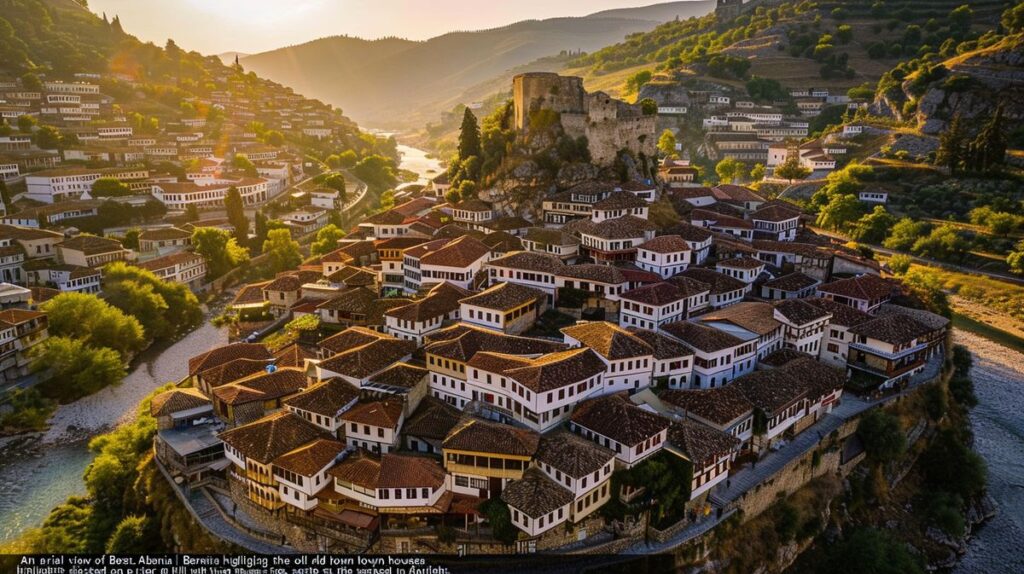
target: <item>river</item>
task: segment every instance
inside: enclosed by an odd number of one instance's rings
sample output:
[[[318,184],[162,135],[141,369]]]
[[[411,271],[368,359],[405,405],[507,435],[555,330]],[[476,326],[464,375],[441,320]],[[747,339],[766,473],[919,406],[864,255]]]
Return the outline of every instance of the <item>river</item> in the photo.
[[[988,463],[988,491],[999,506],[997,515],[981,527],[968,544],[968,550],[954,570],[954,574],[997,573],[1024,572],[1024,551],[1020,548],[1024,538],[1024,355],[976,335],[958,329],[955,334],[955,341],[971,350],[974,360],[971,373],[979,403],[970,416],[975,437],[975,449]]]
[[[26,529],[39,525],[51,509],[73,495],[84,493],[83,473],[94,457],[87,447],[88,437],[101,433],[115,425],[132,420],[139,402],[154,389],[168,382],[177,381],[187,375],[188,359],[213,347],[227,342],[226,330],[217,328],[208,322],[170,346],[150,349],[141,355],[132,370],[119,386],[108,388],[74,403],[61,406],[51,419],[51,427],[42,438],[41,456],[18,457],[0,462],[0,543],[15,538]]]
[[[62,503],[70,496],[84,493],[83,473],[94,457],[87,447],[88,438],[133,419],[138,403],[155,388],[168,382],[177,381],[186,376],[188,359],[209,349],[227,342],[227,329],[218,329],[207,322],[184,338],[167,347],[154,347],[140,356],[132,370],[120,385],[107,388],[93,395],[59,408],[50,420],[51,426],[41,439],[42,443],[37,456],[23,456],[0,460],[0,543],[13,539],[26,529],[39,525],[52,508]],[[430,157],[422,150],[404,145],[398,145],[402,158],[400,167],[419,174],[421,183],[426,183],[443,169],[438,161]]]

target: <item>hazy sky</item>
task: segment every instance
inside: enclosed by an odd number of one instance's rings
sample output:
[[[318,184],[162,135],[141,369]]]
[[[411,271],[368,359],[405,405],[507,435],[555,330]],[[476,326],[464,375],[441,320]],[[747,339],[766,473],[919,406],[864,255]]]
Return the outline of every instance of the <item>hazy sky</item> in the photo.
[[[580,16],[610,8],[642,6],[657,3],[657,0],[435,0],[88,0],[93,12],[119,16],[126,30],[142,39],[162,45],[170,37],[183,48],[209,54],[231,51],[254,53],[332,35],[352,35],[370,39],[386,36],[397,36],[413,39],[425,39],[455,30],[470,30],[495,27],[526,19],[539,19],[562,16]]]

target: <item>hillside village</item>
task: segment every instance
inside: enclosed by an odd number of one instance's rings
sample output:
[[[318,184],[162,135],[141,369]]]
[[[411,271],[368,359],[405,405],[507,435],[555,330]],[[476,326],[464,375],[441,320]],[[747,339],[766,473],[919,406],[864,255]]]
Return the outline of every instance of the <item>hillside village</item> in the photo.
[[[215,307],[232,340],[188,359],[187,375],[147,404],[156,429],[151,448],[158,475],[210,538],[253,552],[509,554],[514,553],[659,553],[698,541],[728,520],[747,522],[820,476],[847,478],[868,455],[856,427],[865,414],[951,376],[953,357],[949,314],[884,260],[822,221],[815,191],[835,185],[863,160],[873,167],[912,155],[881,147],[925,140],[911,162],[934,163],[937,139],[884,119],[875,92],[773,85],[778,101],[738,88],[735,81],[687,81],[666,72],[636,86],[635,104],[585,87],[581,77],[529,71],[512,78],[509,100],[482,121],[466,108],[457,155],[428,184],[398,185],[396,141],[365,134],[338,110],[210,58],[210,84],[172,105],[152,105],[153,86],[138,75],[109,71],[0,77],[0,173],[4,181],[0,227],[0,368],[5,389],[34,385],[40,369],[33,350],[48,340],[46,302],[70,292],[110,299],[126,265],[187,289]],[[850,189],[857,217],[891,203],[892,186],[863,183]],[[763,15],[783,3],[718,1],[718,19]],[[210,228],[229,246],[213,256],[199,245]],[[230,250],[252,251],[253,264],[231,264]],[[710,176],[723,159],[739,165]],[[287,258],[266,246],[284,244]]]
[[[756,469],[756,461],[785,456],[783,448],[799,437],[841,419],[829,413],[849,402],[859,410],[937,376],[947,350],[948,319],[925,310],[899,282],[883,276],[878,264],[806,229],[800,211],[739,185],[724,185],[679,197],[694,206],[689,220],[664,229],[648,220],[651,203],[685,190],[656,183],[587,181],[552,196],[538,222],[500,211],[480,198],[447,203],[444,179],[439,177],[419,196],[364,219],[328,254],[265,282],[243,286],[227,310],[240,318],[268,314],[308,325],[287,338],[229,344],[193,358],[181,387],[153,398],[152,413],[157,419],[156,456],[166,477],[190,493],[201,492],[252,542],[309,551],[454,551],[477,553],[545,551],[567,546],[635,543],[636,527],[608,508],[634,509],[661,495],[620,477],[641,475],[646,464],[669,464],[689,476],[656,525],[671,536],[688,527],[710,527],[738,504],[729,477]],[[859,454],[852,442],[835,464],[848,468]],[[523,106],[544,107],[543,96],[521,99]]]

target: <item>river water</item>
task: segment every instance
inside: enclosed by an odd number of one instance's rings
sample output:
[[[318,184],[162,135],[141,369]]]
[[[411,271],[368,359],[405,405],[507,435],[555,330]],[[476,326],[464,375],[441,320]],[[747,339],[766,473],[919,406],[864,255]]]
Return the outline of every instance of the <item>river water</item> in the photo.
[[[13,539],[26,529],[38,526],[55,506],[62,503],[70,496],[84,493],[83,473],[94,457],[87,447],[88,438],[133,419],[139,402],[155,388],[168,382],[177,381],[186,376],[188,359],[213,347],[227,343],[227,329],[218,329],[208,322],[169,347],[150,349],[141,356],[133,369],[120,385],[108,388],[74,403],[60,407],[51,419],[51,426],[42,438],[41,455],[0,459],[0,543]],[[420,174],[420,183],[426,183],[443,169],[438,161],[430,157],[422,150],[404,145],[398,145],[402,158],[400,167]]]
[[[24,530],[39,525],[51,509],[73,495],[84,493],[83,473],[94,457],[87,447],[88,438],[134,418],[138,403],[154,389],[168,382],[175,382],[187,375],[188,359],[213,347],[227,342],[226,330],[216,328],[208,322],[169,347],[150,349],[141,356],[133,369],[120,385],[108,388],[74,403],[60,407],[51,420],[51,429],[44,435],[41,456],[25,456],[0,460],[0,543],[15,538]]]
[[[1024,448],[1024,355],[976,335],[958,330],[955,335],[956,342],[970,349],[974,358],[971,375],[979,401],[971,416],[975,440],[975,449],[987,461],[989,493],[999,505],[998,514],[981,528],[969,542],[967,552],[954,570],[954,574],[999,573],[1024,573]]]
[[[400,168],[415,172],[420,175],[418,183],[425,184],[431,179],[443,170],[438,160],[428,156],[425,151],[405,145],[399,144],[397,149],[401,155],[401,159]]]

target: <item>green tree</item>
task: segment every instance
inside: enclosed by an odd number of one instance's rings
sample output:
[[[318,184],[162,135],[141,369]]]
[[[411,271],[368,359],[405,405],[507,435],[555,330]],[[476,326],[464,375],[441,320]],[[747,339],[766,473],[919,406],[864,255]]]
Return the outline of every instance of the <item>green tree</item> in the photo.
[[[884,207],[879,205],[874,208],[870,213],[866,214],[858,220],[851,231],[851,237],[856,241],[874,244],[878,244],[885,240],[888,235],[890,230],[895,224],[897,219],[887,211]]]
[[[109,303],[138,319],[143,326],[147,336],[153,339],[165,338],[180,334],[201,323],[203,315],[198,299],[186,285],[164,281],[150,271],[122,262],[114,262],[104,267],[104,295]]]
[[[238,245],[234,238],[226,231],[211,227],[200,227],[193,232],[192,243],[194,250],[206,260],[208,271],[207,275],[208,279],[214,279],[223,275],[232,269],[248,261],[249,257],[247,251]]]
[[[1000,102],[991,118],[983,126],[969,146],[968,161],[973,171],[986,171],[997,165],[1004,163],[1007,149],[1007,142],[1003,126],[1004,107]]]
[[[722,183],[732,183],[745,172],[745,167],[743,163],[733,158],[725,158],[718,162],[715,167],[715,171]]]
[[[148,516],[128,515],[116,527],[107,544],[105,551],[109,554],[144,554],[161,550],[159,545],[154,543],[159,538],[159,534],[156,530],[152,519]]]
[[[1024,275],[1024,240],[1017,243],[1013,251],[1008,254],[1006,261],[1012,273]]]
[[[909,218],[901,218],[892,228],[890,235],[883,243],[884,248],[900,251],[906,251],[910,249],[918,239],[928,231],[929,225],[925,222],[919,222]]]
[[[284,135],[279,131],[275,130],[271,130],[263,134],[263,139],[266,144],[273,146],[278,147],[283,145],[285,141]]]
[[[2,202],[4,209],[6,213],[14,213],[14,206],[10,194],[9,190],[5,182],[0,178],[0,202]]]
[[[952,316],[943,281],[941,277],[935,270],[924,267],[913,267],[903,275],[902,281],[905,288],[913,298],[919,300],[924,307],[933,312],[948,317]]]
[[[970,30],[973,18],[973,12],[967,3],[952,10],[947,17],[947,22],[951,32],[954,36],[961,37],[965,36]]]
[[[33,116],[27,114],[18,116],[17,121],[17,125],[20,132],[25,133],[31,133],[33,129],[37,124],[37,119]]]
[[[118,384],[125,376],[124,362],[118,352],[110,348],[89,346],[84,340],[59,336],[53,336],[29,350],[30,368],[35,372],[49,376],[43,387],[47,393],[64,401],[71,401],[96,392],[108,386]]]
[[[237,153],[232,159],[231,163],[234,168],[240,170],[248,177],[258,177],[258,172],[255,164],[245,156]]]
[[[887,264],[891,272],[896,275],[905,275],[909,270],[912,263],[912,260],[910,256],[903,254],[895,254],[888,259]]]
[[[197,206],[194,204],[188,204],[186,207],[184,217],[186,222],[194,222],[199,221],[200,215]]]
[[[296,268],[302,261],[302,257],[299,244],[291,238],[290,232],[286,229],[278,229],[269,231],[267,239],[263,244],[262,252],[270,257],[269,268],[275,273]]]
[[[926,482],[934,488],[959,496],[964,500],[969,500],[979,495],[984,491],[987,481],[987,470],[984,460],[975,452],[970,447],[961,436],[951,429],[942,429],[922,454],[920,462]]]
[[[751,180],[756,182],[764,179],[766,172],[764,164],[756,163],[750,172],[750,176]]]
[[[338,154],[339,162],[340,166],[349,169],[353,168],[358,162],[358,157],[354,150],[348,149]]]
[[[802,179],[811,174],[811,170],[802,166],[796,154],[793,154],[781,164],[775,168],[773,173],[776,178],[788,179],[791,183],[797,179]]]
[[[43,89],[43,84],[37,75],[31,72],[27,72],[20,77],[23,90],[34,92],[41,92]]]
[[[124,248],[135,250],[139,250],[139,238],[141,233],[139,229],[134,228],[126,231],[124,236],[121,241]]]
[[[903,454],[906,449],[906,438],[900,426],[898,418],[881,409],[873,409],[862,417],[858,425],[857,432],[863,442],[866,454],[874,462],[884,464],[894,460]]]
[[[393,160],[378,154],[373,154],[360,160],[352,169],[354,175],[368,185],[376,189],[386,189],[393,186],[397,183],[397,178],[394,171],[394,164]]]
[[[956,175],[960,170],[964,160],[965,147],[968,137],[961,115],[957,113],[950,122],[947,128],[939,136],[939,146],[936,153],[935,163],[948,168],[951,174]]]
[[[676,147],[677,141],[673,132],[669,129],[665,129],[660,136],[657,145],[660,152],[665,156],[671,156],[676,154]]]
[[[851,194],[833,195],[828,203],[819,211],[816,221],[818,226],[828,229],[838,230],[843,229],[858,219],[863,214],[863,206],[856,196]]]
[[[267,218],[263,213],[262,210],[257,210],[254,217],[254,234],[253,245],[261,245],[266,240],[266,236],[268,231]]]
[[[115,178],[102,177],[93,182],[92,193],[93,197],[99,198],[106,197],[120,197],[130,195],[132,192],[128,185]]]
[[[961,260],[967,252],[969,245],[954,224],[944,224],[933,228],[928,235],[917,239],[911,248],[912,253],[919,256],[943,260]]]
[[[35,145],[41,149],[54,150],[62,149],[62,139],[60,134],[57,129],[51,126],[41,126],[34,135]]]
[[[249,222],[245,214],[243,200],[239,191],[235,186],[231,186],[225,196],[224,201],[228,221],[234,229],[234,238],[239,245],[244,245],[248,243],[249,239]]]
[[[116,350],[125,358],[143,349],[146,343],[143,327],[138,320],[94,295],[81,293],[69,292],[60,294],[42,304],[39,308],[47,313],[50,335],[57,337],[67,337],[78,340],[95,348],[107,347]]]
[[[1024,3],[1018,3],[1002,13],[1000,22],[1002,26],[1008,34],[1015,34],[1024,31]]]
[[[318,231],[316,239],[312,244],[310,249],[311,255],[316,256],[323,255],[337,249],[339,240],[345,236],[345,232],[333,224],[329,224]]]
[[[458,146],[458,153],[461,160],[471,157],[481,157],[481,137],[480,130],[477,119],[468,106],[464,111],[459,137]]]
[[[641,108],[641,113],[645,116],[650,116],[658,114],[658,104],[654,99],[650,98],[644,98],[638,102]]]
[[[640,89],[652,79],[653,75],[650,70],[644,70],[637,72],[626,79],[626,93],[631,94],[638,93]]]

